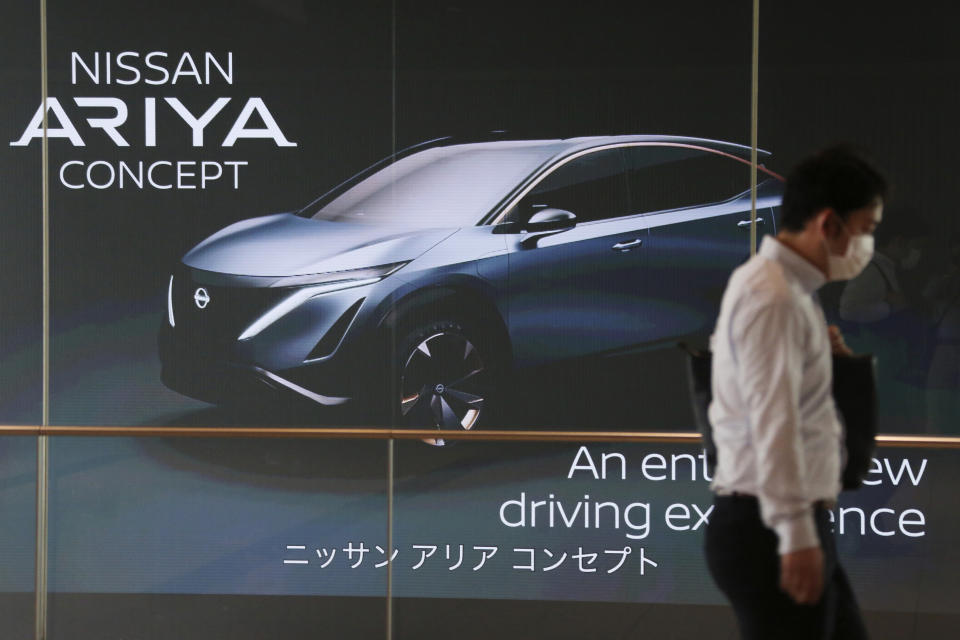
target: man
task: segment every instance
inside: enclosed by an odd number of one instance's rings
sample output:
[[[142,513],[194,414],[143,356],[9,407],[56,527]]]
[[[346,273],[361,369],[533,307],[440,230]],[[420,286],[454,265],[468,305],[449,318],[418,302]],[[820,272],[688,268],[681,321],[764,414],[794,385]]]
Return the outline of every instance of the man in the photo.
[[[706,532],[706,555],[713,578],[732,603],[744,638],[866,639],[857,603],[838,561],[828,513],[839,493],[842,464],[842,430],[832,397],[832,352],[850,353],[837,329],[828,326],[814,292],[826,281],[852,279],[869,263],[873,248],[873,233],[881,220],[886,180],[861,157],[843,148],[830,148],[804,161],[787,177],[778,236],[765,237],[757,254],[733,273],[723,298],[712,344],[713,351],[712,402],[709,411],[718,457],[714,481],[715,507]]]

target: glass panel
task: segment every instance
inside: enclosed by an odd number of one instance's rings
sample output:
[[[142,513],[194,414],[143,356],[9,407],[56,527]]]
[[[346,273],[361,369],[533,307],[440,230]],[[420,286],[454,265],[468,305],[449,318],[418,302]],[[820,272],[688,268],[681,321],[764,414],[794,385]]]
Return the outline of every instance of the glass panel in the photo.
[[[6,53],[0,61],[0,80],[4,88],[0,101],[0,122],[4,123],[4,142],[0,147],[0,175],[4,176],[4,196],[0,202],[0,218],[4,223],[0,236],[0,364],[0,424],[39,424],[41,419],[42,373],[41,333],[42,321],[42,160],[39,140],[21,144],[24,131],[36,130],[30,124],[41,101],[40,46],[40,11],[38,3],[20,0],[6,4],[0,34]]]
[[[39,140],[29,145],[17,144],[31,121],[41,100],[40,32],[41,20],[39,2],[17,0],[4,4],[0,35],[5,54],[0,58],[0,117],[4,141],[0,146],[0,173],[3,177],[3,196],[0,200],[0,346],[0,425],[39,425],[42,419],[42,352],[41,341],[42,313],[42,161]],[[37,474],[37,437],[0,435],[0,622],[3,637],[32,638],[34,631],[35,542]]]
[[[414,441],[398,442],[394,536],[398,554],[394,571],[395,637],[442,638],[452,636],[471,638],[583,637],[610,638],[636,635],[695,637],[707,626],[720,638],[736,635],[734,616],[709,575],[703,555],[703,533],[713,505],[702,449],[685,445],[577,443],[459,442],[455,446],[433,447]],[[952,542],[960,531],[948,494],[958,479],[958,452],[884,448],[877,451],[867,486],[841,495],[839,507],[832,510],[841,559],[865,613],[872,638],[949,638],[955,632],[958,565]]]
[[[0,520],[3,524],[0,528],[0,617],[3,621],[4,635],[13,638],[25,638],[32,637],[34,625],[34,610],[36,507],[36,477],[37,441],[34,437],[0,436]]]
[[[920,3],[891,22],[883,12],[869,11],[866,2],[846,3],[826,20],[820,11],[795,13],[781,3],[765,3],[761,13],[760,144],[776,152],[775,166],[784,172],[803,157],[827,145],[843,142],[866,148],[894,185],[877,232],[874,259],[856,279],[823,287],[820,296],[829,319],[840,326],[854,351],[875,353],[879,359],[880,429],[886,432],[960,434],[960,251],[954,189],[949,177],[957,171],[958,129],[953,125],[960,103],[960,90],[954,81],[960,69],[956,37],[938,5]],[[810,33],[816,33],[816,44],[811,46]],[[866,39],[851,34],[870,34]]]
[[[429,252],[428,275],[410,265],[412,286],[430,288],[447,275],[454,293],[419,310],[423,323],[452,323],[487,341],[486,360],[507,358],[517,376],[497,378],[503,388],[487,388],[478,419],[472,429],[501,426],[690,431],[695,426],[688,405],[682,355],[674,343],[713,323],[720,296],[702,303],[713,307],[691,327],[688,304],[675,293],[703,276],[703,264],[721,264],[724,282],[730,269],[749,254],[749,231],[733,226],[734,240],[715,239],[722,247],[739,242],[743,249],[725,261],[702,255],[716,234],[708,235],[688,251],[677,251],[669,234],[660,234],[647,219],[608,219],[626,212],[622,154],[610,152],[620,169],[590,168],[591,156],[564,166],[542,183],[548,189],[558,181],[598,180],[553,195],[560,201],[531,194],[520,206],[519,218],[531,215],[522,205],[547,205],[574,212],[577,226],[526,234],[505,210],[530,182],[517,179],[514,193],[490,209],[487,222],[504,222],[495,231],[488,227],[463,228]],[[531,180],[566,156],[595,147],[666,136],[695,136],[706,145],[749,141],[750,3],[621,3],[615,7],[502,3],[448,3],[401,1],[396,4],[397,131],[398,147],[441,138],[480,140],[507,148],[521,140],[540,140],[553,154],[526,177]],[[713,178],[699,170],[672,188],[700,193],[698,180]],[[649,273],[651,255],[667,255],[668,272]],[[650,302],[656,280],[671,288],[670,298]],[[444,422],[425,413],[420,423],[429,426]],[[741,165],[743,185],[750,179],[747,165]],[[432,403],[442,407],[442,398],[429,394]]]
[[[405,260],[349,253],[358,246],[356,235],[291,215],[263,216],[296,211],[367,166],[390,155],[390,12],[383,3],[357,2],[345,7],[326,3],[248,2],[235,6],[181,0],[145,7],[115,0],[99,0],[81,5],[63,0],[49,2],[50,92],[59,108],[50,112],[59,134],[50,141],[53,278],[52,421],[57,424],[107,425],[340,424],[333,406],[356,395],[357,359],[343,351],[357,336],[333,340],[328,333],[368,325],[371,304],[356,310],[355,303],[372,298],[368,288],[348,288],[298,306],[289,304],[291,283],[271,288],[279,278],[369,268]],[[236,222],[210,253],[199,250],[186,265],[183,257],[206,238]],[[215,409],[209,404],[241,405],[248,401],[261,411]],[[308,408],[304,416],[287,415],[282,408],[297,403]],[[337,322],[353,309],[356,322]],[[294,289],[318,286],[308,278]]]
[[[381,551],[386,545],[386,442],[378,441],[227,439],[87,438],[61,437],[51,441],[50,526],[50,637],[67,639],[117,637],[212,638],[314,637],[320,627],[335,638],[381,638],[385,623],[386,575]]]

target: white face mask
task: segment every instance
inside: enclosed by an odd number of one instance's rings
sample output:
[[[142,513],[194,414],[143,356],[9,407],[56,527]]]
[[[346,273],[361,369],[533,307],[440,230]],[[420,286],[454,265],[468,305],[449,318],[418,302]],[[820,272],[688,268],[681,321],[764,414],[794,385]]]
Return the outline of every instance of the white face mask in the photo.
[[[873,257],[874,249],[874,238],[870,233],[851,236],[844,255],[834,255],[828,251],[828,270],[829,274],[828,281],[840,281],[853,279],[863,271]]]

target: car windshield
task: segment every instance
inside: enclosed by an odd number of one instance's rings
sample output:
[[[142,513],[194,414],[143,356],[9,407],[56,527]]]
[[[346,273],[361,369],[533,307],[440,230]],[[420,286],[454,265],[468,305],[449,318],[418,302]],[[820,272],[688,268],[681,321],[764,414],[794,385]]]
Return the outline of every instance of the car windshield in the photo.
[[[558,147],[546,141],[499,141],[439,147],[422,151],[401,159],[354,185],[332,199],[321,204],[311,217],[320,220],[393,225],[422,228],[472,226],[479,223],[487,213],[527,176],[556,153]]]

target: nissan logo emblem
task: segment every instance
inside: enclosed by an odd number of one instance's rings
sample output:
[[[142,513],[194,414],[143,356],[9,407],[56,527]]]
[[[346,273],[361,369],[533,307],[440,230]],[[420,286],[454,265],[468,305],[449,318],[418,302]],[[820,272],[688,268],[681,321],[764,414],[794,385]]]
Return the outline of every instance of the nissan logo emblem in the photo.
[[[193,298],[197,307],[200,309],[204,309],[208,305],[210,301],[210,297],[207,291],[202,287],[196,289]]]

